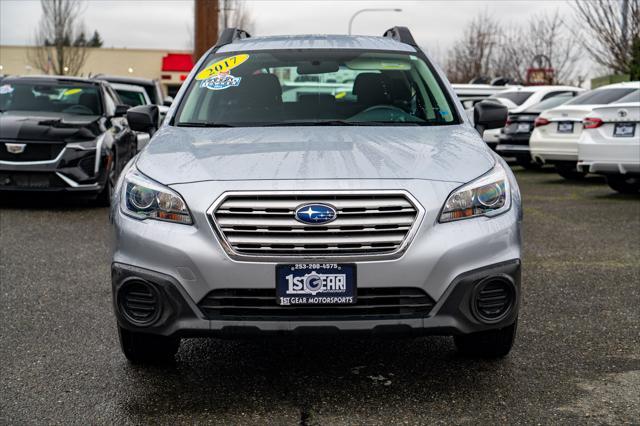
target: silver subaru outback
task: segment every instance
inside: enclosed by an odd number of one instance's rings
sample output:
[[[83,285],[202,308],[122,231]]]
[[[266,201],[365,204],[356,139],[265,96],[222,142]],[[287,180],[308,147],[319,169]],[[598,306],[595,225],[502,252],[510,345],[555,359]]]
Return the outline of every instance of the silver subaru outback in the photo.
[[[503,106],[487,102],[476,105],[472,125],[442,72],[416,44],[408,29],[394,26],[381,37],[347,36],[300,36],[252,38],[240,29],[228,29],[192,70],[160,128],[152,106],[135,107],[127,113],[133,130],[155,132],[149,144],[125,169],[116,188],[111,213],[115,231],[112,271],[113,298],[122,351],[131,362],[155,361],[174,357],[182,337],[317,333],[424,334],[453,335],[457,348],[465,354],[492,357],[506,356],[514,343],[520,294],[521,204],[518,186],[508,166],[486,146],[477,132],[504,126],[507,112]]]

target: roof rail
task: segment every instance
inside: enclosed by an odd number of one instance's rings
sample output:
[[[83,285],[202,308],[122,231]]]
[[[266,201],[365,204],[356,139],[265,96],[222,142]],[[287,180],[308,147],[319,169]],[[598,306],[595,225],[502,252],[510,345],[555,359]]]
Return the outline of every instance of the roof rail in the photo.
[[[384,32],[383,37],[387,37],[406,44],[417,47],[417,44],[414,39],[410,31],[407,27],[401,26],[398,26],[391,28]]]
[[[234,28],[225,28],[219,37],[214,47],[220,47],[220,46],[232,43],[235,41],[251,37],[249,33],[241,29],[233,27]]]

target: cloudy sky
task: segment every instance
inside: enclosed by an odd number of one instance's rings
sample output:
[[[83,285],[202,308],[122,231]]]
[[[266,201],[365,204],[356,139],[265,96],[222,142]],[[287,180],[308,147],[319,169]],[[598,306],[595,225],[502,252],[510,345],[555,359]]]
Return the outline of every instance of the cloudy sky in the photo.
[[[571,20],[571,6],[563,0],[530,1],[295,1],[252,0],[245,6],[251,11],[255,35],[314,33],[346,33],[349,19],[355,11],[365,8],[401,8],[403,12],[374,12],[361,14],[354,20],[353,33],[377,35],[393,25],[404,25],[410,28],[418,42],[437,56],[445,52],[462,33],[465,23],[477,15],[486,11],[503,22],[513,24],[524,23],[531,15],[555,12],[556,8]],[[193,26],[193,0],[89,0],[83,17],[89,33],[96,29],[101,33],[107,47],[125,47],[171,49],[188,49],[193,38],[189,33]],[[30,44],[40,16],[40,2],[36,0],[0,0],[0,45]]]

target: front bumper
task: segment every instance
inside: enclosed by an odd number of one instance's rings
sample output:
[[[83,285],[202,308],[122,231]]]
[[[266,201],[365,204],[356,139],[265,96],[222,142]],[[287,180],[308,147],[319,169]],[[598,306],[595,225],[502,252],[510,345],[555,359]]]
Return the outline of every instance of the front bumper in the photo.
[[[483,217],[441,224],[437,222],[443,201],[459,184],[450,182],[411,180],[399,182],[391,180],[325,181],[300,181],[266,181],[234,181],[232,189],[227,181],[209,181],[170,186],[181,194],[191,209],[194,224],[190,226],[150,220],[140,221],[125,215],[120,211],[117,190],[111,214],[114,225],[114,288],[116,292],[123,278],[120,270],[133,268],[138,271],[151,271],[183,296],[191,310],[190,316],[170,322],[158,328],[144,327],[147,331],[165,334],[229,332],[239,327],[242,331],[295,331],[314,330],[371,331],[392,328],[396,331],[404,329],[414,332],[466,333],[486,328],[504,326],[509,318],[498,324],[484,324],[467,319],[459,313],[445,315],[444,306],[463,276],[509,262],[517,262],[521,257],[521,219],[520,198],[516,181],[512,180],[512,208],[505,213],[491,218]],[[406,190],[421,204],[425,212],[417,231],[406,251],[394,258],[362,261],[351,259],[347,263],[355,263],[357,267],[357,288],[418,288],[436,303],[428,315],[410,318],[314,321],[303,320],[251,321],[246,319],[218,320],[206,318],[198,307],[211,291],[223,289],[256,290],[275,289],[274,277],[276,264],[329,262],[329,259],[309,259],[305,261],[241,260],[230,258],[216,235],[207,212],[214,201],[225,191],[272,191],[276,185],[279,190],[297,191],[341,190]],[[519,286],[519,275],[513,270],[505,273]],[[119,317],[122,326],[135,327],[128,324]],[[330,263],[346,263],[333,258]],[[470,284],[464,279],[466,291]]]
[[[470,271],[457,276],[427,315],[396,318],[376,317],[364,314],[361,319],[335,320],[308,320],[303,317],[277,321],[249,319],[239,320],[209,319],[175,278],[155,272],[115,262],[112,266],[112,282],[114,309],[119,325],[129,330],[169,336],[205,336],[232,337],[265,334],[320,334],[343,333],[422,335],[428,334],[445,335],[466,334],[510,325],[517,319],[520,296],[520,261],[516,259]],[[142,279],[154,286],[162,301],[161,312],[157,321],[147,327],[139,327],[130,322],[117,304],[118,294],[124,283],[132,279]],[[473,294],[478,284],[491,277],[498,277],[509,280],[513,284],[515,299],[509,311],[498,321],[488,323],[477,318],[473,312]]]
[[[57,158],[49,161],[24,162],[16,161],[0,161],[0,191],[9,191],[20,192],[24,191],[97,193],[101,191],[107,179],[107,171],[111,158],[107,152],[101,152],[100,158],[96,159],[96,149],[83,149],[65,148]]]

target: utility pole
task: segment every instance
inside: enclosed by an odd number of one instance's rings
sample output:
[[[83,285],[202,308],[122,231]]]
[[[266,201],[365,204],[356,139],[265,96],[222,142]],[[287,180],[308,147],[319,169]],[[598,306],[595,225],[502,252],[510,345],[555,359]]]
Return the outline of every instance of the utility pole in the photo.
[[[194,62],[198,60],[207,50],[215,44],[218,38],[218,0],[194,0],[195,4],[194,29],[195,33],[194,38],[195,43],[194,50]]]

